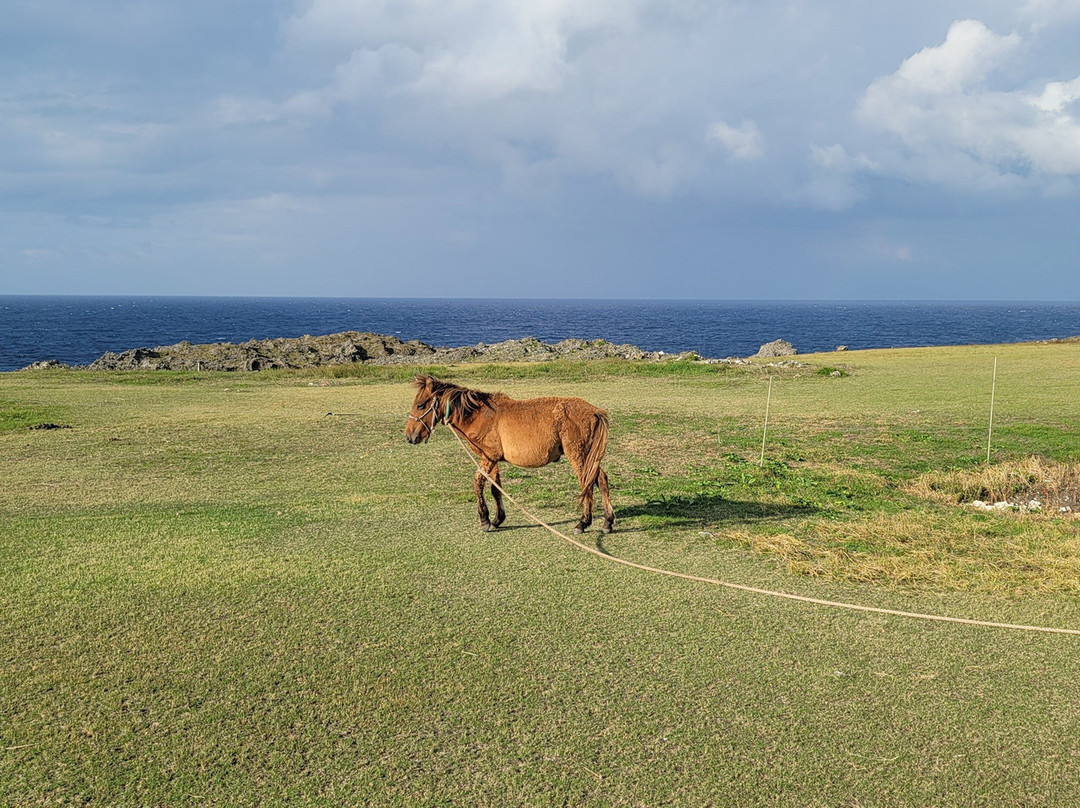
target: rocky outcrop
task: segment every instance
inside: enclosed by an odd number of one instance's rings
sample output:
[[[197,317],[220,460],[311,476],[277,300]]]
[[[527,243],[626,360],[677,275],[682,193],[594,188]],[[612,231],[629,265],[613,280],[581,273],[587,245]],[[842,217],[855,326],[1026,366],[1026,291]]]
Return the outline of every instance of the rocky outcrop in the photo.
[[[797,351],[791,343],[786,340],[779,339],[762,345],[755,356],[759,358],[771,358],[791,356],[797,355]]]
[[[56,360],[49,359],[51,360],[46,360],[35,362],[21,369],[23,370],[41,370],[57,368],[70,368],[71,366]]]
[[[193,344],[185,341],[174,345],[152,348],[139,348],[118,353],[107,352],[88,367],[93,370],[173,370],[196,371],[253,371],[277,368],[305,368],[326,365],[428,359],[436,353],[435,349],[419,341],[404,342],[391,336],[350,331],[326,336],[253,340],[238,344],[228,343]]]
[[[563,358],[583,360],[618,359],[653,361],[694,361],[712,363],[746,364],[744,359],[704,359],[695,352],[673,354],[647,351],[632,345],[611,343],[605,340],[566,339],[556,343],[546,343],[534,337],[508,340],[504,342],[452,348],[435,347],[416,340],[404,342],[395,337],[364,332],[349,331],[330,335],[253,340],[237,344],[227,342],[196,344],[186,341],[173,345],[106,353],[86,368],[93,370],[253,371],[281,368],[302,368],[359,363],[376,364],[449,364],[467,362],[540,362]],[[69,367],[55,362],[42,362],[29,366],[25,370],[53,367]],[[792,347],[788,353],[765,354],[759,351],[759,356],[789,356],[795,353]]]
[[[659,361],[667,359],[700,359],[696,353],[670,354],[646,351],[631,345],[620,345],[601,340],[567,339],[551,345],[530,336],[489,345],[483,343],[455,348],[438,348],[419,341],[404,342],[391,336],[351,331],[327,336],[253,340],[239,344],[227,343],[195,344],[186,341],[174,345],[134,349],[118,353],[108,352],[88,367],[94,370],[255,371],[276,368],[299,368],[358,363],[381,364],[443,364],[474,361],[491,362],[524,362],[547,361],[563,357],[582,359],[616,358]]]

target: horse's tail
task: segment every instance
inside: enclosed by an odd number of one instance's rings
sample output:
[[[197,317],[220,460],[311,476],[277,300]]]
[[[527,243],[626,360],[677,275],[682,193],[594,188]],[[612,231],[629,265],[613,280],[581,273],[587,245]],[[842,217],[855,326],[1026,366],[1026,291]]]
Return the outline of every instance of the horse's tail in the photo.
[[[609,430],[609,416],[604,410],[598,410],[593,416],[594,422],[588,451],[583,465],[581,481],[581,493],[579,497],[579,506],[583,506],[585,498],[596,484],[601,471],[600,464],[605,453]]]

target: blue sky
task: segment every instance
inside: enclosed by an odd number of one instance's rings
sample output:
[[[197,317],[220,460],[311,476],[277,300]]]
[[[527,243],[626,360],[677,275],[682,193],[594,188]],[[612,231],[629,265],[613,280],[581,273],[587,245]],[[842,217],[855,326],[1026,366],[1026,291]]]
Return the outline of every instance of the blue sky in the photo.
[[[870,3],[859,0],[229,0],[7,0],[0,37],[0,293],[622,298],[1080,300],[1080,0]]]

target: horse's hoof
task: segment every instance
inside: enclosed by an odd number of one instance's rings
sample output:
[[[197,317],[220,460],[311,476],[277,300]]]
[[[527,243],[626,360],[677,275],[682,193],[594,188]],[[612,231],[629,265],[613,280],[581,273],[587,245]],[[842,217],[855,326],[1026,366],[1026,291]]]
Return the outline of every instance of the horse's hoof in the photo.
[[[613,531],[613,527],[609,525],[604,525],[601,529],[601,534],[609,534]]]
[[[494,530],[494,528],[489,522],[485,522],[480,525],[482,530],[486,532],[490,532]]]
[[[579,526],[574,527],[573,532],[575,535],[579,535],[584,533],[584,528],[582,528],[579,524]]]

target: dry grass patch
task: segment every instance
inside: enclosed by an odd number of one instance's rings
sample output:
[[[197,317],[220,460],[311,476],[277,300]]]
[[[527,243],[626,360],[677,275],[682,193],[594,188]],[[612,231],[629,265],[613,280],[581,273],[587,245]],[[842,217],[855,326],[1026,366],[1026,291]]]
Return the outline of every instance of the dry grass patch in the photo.
[[[942,577],[939,570],[941,560],[948,555],[948,533],[928,528],[922,515],[904,513],[857,522],[819,522],[810,526],[802,535],[786,532],[763,535],[743,530],[726,535],[736,543],[780,561],[790,573],[863,582],[877,582],[899,584],[927,584]]]
[[[985,503],[989,505],[1008,503],[1002,510],[1020,510],[1026,513],[1040,512],[1047,515],[1077,517],[1080,513],[1080,463],[1061,463],[1033,456],[1026,459],[996,464],[973,471],[934,471],[920,476],[907,488],[911,493],[934,500],[957,504]]]
[[[921,511],[909,511],[852,521],[824,520],[807,525],[805,531],[780,532],[763,535],[747,529],[724,533],[731,542],[778,560],[789,573],[863,583],[907,586],[938,591],[969,591],[1017,596],[1032,593],[1080,595],[1080,538],[1071,521],[1046,519],[1035,529],[1027,529],[1021,520],[1001,520],[990,516],[936,515]]]

